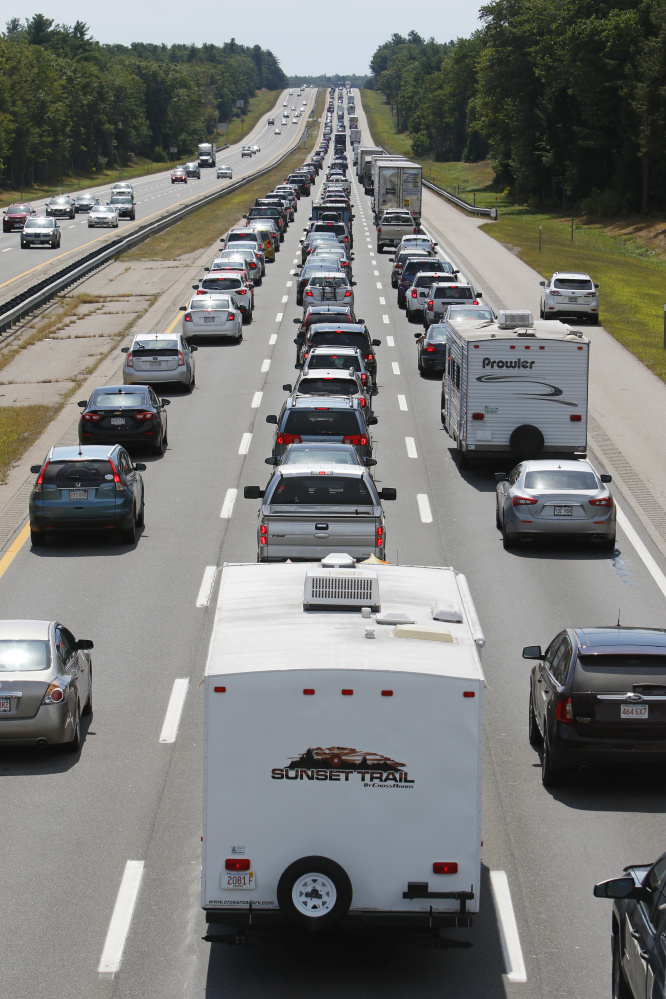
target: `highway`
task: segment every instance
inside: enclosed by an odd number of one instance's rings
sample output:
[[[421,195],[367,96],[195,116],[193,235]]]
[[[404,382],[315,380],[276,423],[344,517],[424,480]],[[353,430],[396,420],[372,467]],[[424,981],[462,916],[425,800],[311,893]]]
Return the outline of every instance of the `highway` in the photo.
[[[615,554],[565,544],[504,551],[494,517],[494,467],[460,472],[439,417],[440,381],[418,376],[413,333],[390,285],[388,254],[376,254],[371,206],[353,177],[356,311],[379,339],[375,438],[378,484],[397,487],[398,500],[386,505],[387,559],[404,563],[452,565],[467,575],[485,633],[484,839],[481,913],[472,929],[446,934],[453,942],[472,941],[473,947],[437,950],[382,935],[307,939],[287,930],[237,946],[202,941],[207,928],[200,909],[200,847],[202,800],[202,675],[222,563],[255,560],[257,502],[243,500],[243,485],[266,483],[272,434],[265,415],[277,412],[294,370],[295,267],[310,202],[302,198],[281,250],[257,293],[258,312],[241,345],[203,345],[196,356],[197,386],[192,396],[170,393],[168,450],[163,458],[139,457],[146,462],[146,525],[133,548],[84,537],[50,542],[43,550],[21,545],[14,559],[0,558],[0,599],[3,617],[59,618],[79,637],[93,638],[94,711],[80,755],[1,750],[0,834],[6,849],[0,905],[1,999],[264,999],[392,999],[418,995],[424,999],[603,999],[610,995],[610,905],[592,897],[592,885],[632,861],[652,861],[664,848],[663,822],[666,794],[654,777],[634,773],[575,778],[551,793],[542,788],[538,755],[527,743],[528,664],[520,657],[524,644],[546,644],[565,625],[622,624],[661,625],[664,615],[666,560],[645,531],[630,494],[613,487],[632,534],[620,527]],[[477,252],[478,226],[434,197],[424,200],[424,227],[439,238],[441,252],[467,272],[479,272],[486,302],[503,304],[508,273],[522,305],[534,295],[532,271],[513,273],[514,255],[485,236],[483,255]],[[509,976],[490,886],[491,872],[506,872],[526,975]],[[172,741],[162,741],[171,696],[182,710]],[[639,535],[655,562],[650,568],[632,539]],[[183,274],[182,300],[191,281]]]
[[[227,187],[242,177],[254,172],[290,149],[303,134],[309,113],[313,109],[316,91],[308,88],[298,100],[297,111],[304,99],[309,103],[294,126],[292,106],[296,103],[297,90],[291,98],[287,89],[280,95],[274,109],[263,117],[241,143],[217,152],[217,166],[230,165],[233,171],[233,180],[217,180],[216,169],[201,169],[201,179],[189,178],[187,184],[171,184],[171,169],[162,169],[132,181],[136,202],[136,222],[121,219],[118,229],[88,229],[87,213],[78,214],[74,220],[59,219],[63,242],[58,250],[44,247],[20,250],[20,232],[0,233],[0,296],[4,301],[23,288],[24,282],[33,283],[70,262],[83,252],[87,252],[123,232],[130,232],[135,226],[203,194]],[[110,183],[103,186],[86,188],[98,196],[103,205],[110,196]],[[257,144],[261,151],[250,157],[242,157],[241,146]],[[289,125],[280,126],[282,104],[287,99],[289,107]],[[46,200],[31,202],[38,215],[44,215]],[[266,125],[268,117],[274,117],[281,134],[275,135],[275,126]],[[118,180],[125,179],[119,173]]]

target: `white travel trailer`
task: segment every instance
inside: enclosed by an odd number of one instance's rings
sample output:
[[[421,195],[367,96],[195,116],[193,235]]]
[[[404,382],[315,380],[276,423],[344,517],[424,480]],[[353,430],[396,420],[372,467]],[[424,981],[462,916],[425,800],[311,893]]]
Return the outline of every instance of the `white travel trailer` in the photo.
[[[585,457],[587,450],[587,424],[589,340],[565,323],[537,320],[527,311],[500,311],[496,322],[461,320],[446,321],[447,357],[443,380],[441,409],[442,421],[449,434],[456,442],[459,465],[464,468],[470,457],[512,457],[518,461],[542,456]]]
[[[202,903],[209,923],[234,924],[238,930],[285,923],[320,931],[340,925],[392,926],[438,933],[441,926],[469,926],[479,909],[481,838],[481,757],[484,678],[479,657],[484,639],[466,579],[451,568],[356,563],[347,554],[333,554],[317,563],[224,565],[205,674],[204,805]]]

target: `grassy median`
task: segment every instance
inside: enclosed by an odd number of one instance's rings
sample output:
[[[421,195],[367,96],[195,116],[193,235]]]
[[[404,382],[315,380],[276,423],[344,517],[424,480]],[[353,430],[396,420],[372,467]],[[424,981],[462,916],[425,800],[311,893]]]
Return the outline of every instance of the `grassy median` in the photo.
[[[9,469],[42,434],[61,406],[59,403],[55,406],[35,405],[11,407],[0,407],[0,482],[5,482]]]

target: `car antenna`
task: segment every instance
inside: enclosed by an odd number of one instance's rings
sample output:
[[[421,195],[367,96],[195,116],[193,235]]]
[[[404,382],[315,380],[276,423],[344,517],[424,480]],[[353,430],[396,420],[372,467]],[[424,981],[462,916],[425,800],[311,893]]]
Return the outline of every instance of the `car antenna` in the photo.
[[[621,627],[620,620],[620,608],[618,611],[618,618],[616,627]]]

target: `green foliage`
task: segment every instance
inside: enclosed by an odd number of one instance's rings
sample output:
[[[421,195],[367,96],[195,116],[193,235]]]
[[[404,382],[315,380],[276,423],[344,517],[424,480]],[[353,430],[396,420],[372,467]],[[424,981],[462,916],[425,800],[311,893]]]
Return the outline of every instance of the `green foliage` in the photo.
[[[141,43],[103,46],[88,36],[88,26],[78,20],[74,26],[60,25],[39,13],[23,22],[13,17],[0,39],[0,177],[5,186],[23,187],[54,182],[67,173],[85,174],[102,169],[106,163],[124,165],[130,161],[130,155],[143,155],[164,162],[171,146],[188,155],[204,139],[215,137],[218,119],[228,121],[238,115],[236,101],[248,102],[260,88],[282,89],[287,81],[274,55],[268,50],[240,45],[233,39],[223,45],[153,45]]]

